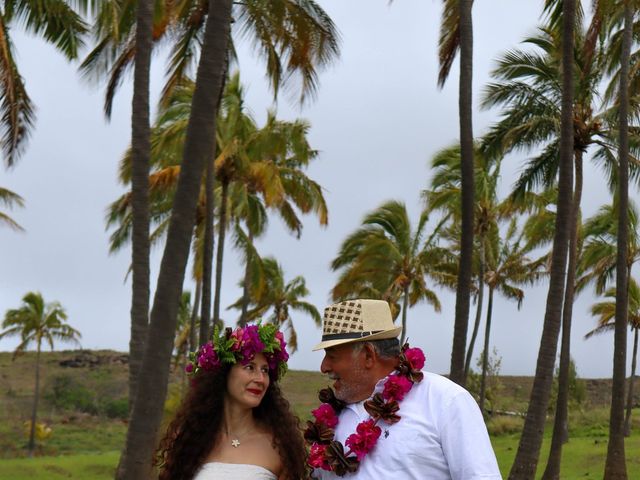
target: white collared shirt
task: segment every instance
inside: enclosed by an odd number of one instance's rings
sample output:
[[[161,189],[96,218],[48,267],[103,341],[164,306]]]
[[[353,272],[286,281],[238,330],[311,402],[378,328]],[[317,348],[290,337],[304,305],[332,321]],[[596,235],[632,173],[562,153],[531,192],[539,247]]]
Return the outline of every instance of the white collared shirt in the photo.
[[[400,403],[400,421],[393,425],[379,421],[382,433],[375,447],[363,459],[356,474],[345,474],[344,479],[373,480],[392,475],[392,480],[499,480],[501,476],[482,416],[475,400],[465,389],[444,377],[424,371],[424,379],[415,385]],[[355,432],[357,424],[370,417],[363,406],[364,401],[346,406],[340,414],[335,438],[343,443],[349,435]],[[329,472],[317,468],[313,475],[316,479],[329,480],[340,478]],[[374,393],[383,391],[384,379],[376,385]]]

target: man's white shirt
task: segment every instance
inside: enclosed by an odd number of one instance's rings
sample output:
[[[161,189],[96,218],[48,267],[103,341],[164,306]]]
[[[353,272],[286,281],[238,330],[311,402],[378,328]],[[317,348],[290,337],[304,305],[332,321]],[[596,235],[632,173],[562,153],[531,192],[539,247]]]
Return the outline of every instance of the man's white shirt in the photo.
[[[391,475],[393,480],[427,479],[432,480],[495,480],[502,479],[481,413],[476,402],[466,390],[443,376],[423,371],[424,379],[415,385],[400,403],[400,421],[393,425],[389,425],[382,421],[378,422],[382,433],[374,449],[365,456],[355,474],[347,474],[342,478],[359,480],[386,478],[381,475]],[[335,438],[344,444],[347,437],[355,432],[357,424],[370,418],[363,406],[364,402],[347,405],[340,414]],[[315,469],[313,476],[318,479],[329,480],[339,478],[331,472]],[[374,393],[381,392],[384,385],[384,378],[376,385]]]

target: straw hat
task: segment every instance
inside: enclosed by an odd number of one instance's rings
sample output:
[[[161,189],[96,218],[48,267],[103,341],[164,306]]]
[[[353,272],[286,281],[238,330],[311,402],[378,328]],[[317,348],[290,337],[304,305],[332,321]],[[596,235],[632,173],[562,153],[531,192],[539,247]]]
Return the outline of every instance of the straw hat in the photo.
[[[327,307],[324,312],[322,341],[312,349],[315,351],[346,343],[394,338],[398,336],[402,328],[394,325],[389,305],[386,301],[369,299],[355,299],[334,304]]]

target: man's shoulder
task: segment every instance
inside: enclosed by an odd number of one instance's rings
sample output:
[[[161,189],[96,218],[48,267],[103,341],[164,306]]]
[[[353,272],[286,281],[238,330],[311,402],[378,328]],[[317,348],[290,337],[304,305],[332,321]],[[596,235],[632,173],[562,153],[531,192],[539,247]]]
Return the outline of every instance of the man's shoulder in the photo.
[[[420,385],[422,390],[429,393],[427,395],[449,398],[455,397],[459,395],[469,395],[468,391],[459,385],[442,375],[430,372],[423,371],[424,377],[422,381],[417,385]]]

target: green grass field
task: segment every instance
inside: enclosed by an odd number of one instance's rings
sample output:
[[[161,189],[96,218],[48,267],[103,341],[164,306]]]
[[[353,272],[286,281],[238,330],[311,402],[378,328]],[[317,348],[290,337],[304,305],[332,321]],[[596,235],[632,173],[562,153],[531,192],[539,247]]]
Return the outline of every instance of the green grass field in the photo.
[[[51,437],[39,443],[35,458],[25,458],[26,441],[24,423],[29,417],[33,384],[31,362],[28,354],[11,363],[9,352],[0,352],[0,480],[26,480],[73,479],[94,480],[112,479],[126,433],[126,421],[109,414],[109,408],[118,407],[126,391],[127,367],[112,361],[118,352],[88,352],[94,360],[101,355],[105,356],[98,365],[73,368],[61,367],[60,362],[76,356],[77,352],[45,353],[43,369],[43,396],[38,419],[53,428]],[[570,410],[570,442],[564,446],[561,476],[562,480],[602,478],[607,447],[608,423],[607,393],[611,391],[606,381],[591,381],[587,382],[587,402]],[[283,381],[282,387],[296,414],[304,420],[309,417],[309,411],[317,405],[317,391],[327,385],[327,380],[317,372],[290,371]],[[488,427],[503,476],[507,476],[516,452],[523,421],[521,417],[497,416],[489,421]],[[502,377],[500,389],[496,393],[496,409],[521,410],[525,405],[532,379],[525,377]],[[640,411],[636,408],[633,415],[633,435],[625,441],[629,479],[640,479]],[[178,403],[184,385],[175,374],[166,406],[169,415]],[[546,463],[552,426],[548,424],[543,444],[537,478],[541,477]],[[59,392],[53,395],[57,384]]]
[[[0,460],[0,477],[4,480],[28,480],[65,479],[105,480],[112,478],[119,455],[118,450],[100,453],[58,456]],[[574,480],[590,478],[601,478],[604,470],[604,462],[606,454],[606,442],[593,437],[573,437],[564,448],[561,475],[562,480]],[[494,437],[492,440],[503,477],[507,476],[518,445],[518,437],[514,435]],[[628,472],[629,479],[640,479],[640,457],[632,452],[640,452],[640,434],[635,434],[626,441]],[[541,477],[549,447],[549,439],[545,439],[537,477]]]

